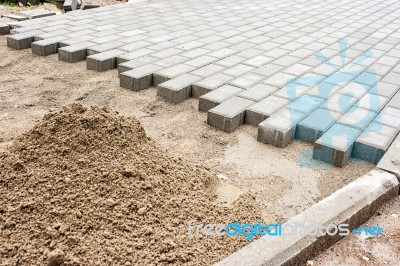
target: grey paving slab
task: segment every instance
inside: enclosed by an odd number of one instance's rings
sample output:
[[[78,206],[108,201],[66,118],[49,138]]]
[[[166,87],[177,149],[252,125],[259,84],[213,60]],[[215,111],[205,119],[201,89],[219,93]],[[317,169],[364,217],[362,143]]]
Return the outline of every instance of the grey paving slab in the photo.
[[[372,163],[378,163],[384,155],[387,150],[396,136],[398,134],[399,130],[393,127],[377,122],[372,122],[366,129],[357,139],[354,144],[352,152],[352,157],[356,158]]]
[[[341,117],[338,121],[338,123],[352,127],[362,131],[366,128],[369,124],[377,115],[375,111],[367,109],[355,107],[351,107],[348,112]]]
[[[120,74],[124,72],[128,71],[141,66],[154,62],[160,59],[150,56],[142,56],[144,57],[137,58],[137,59],[118,64],[118,73]]]
[[[258,102],[262,100],[270,95],[276,91],[277,91],[277,88],[264,84],[256,84],[256,85],[250,88],[245,90],[238,94],[239,97],[245,98],[253,101]]]
[[[87,69],[94,70],[99,72],[103,72],[117,67],[117,56],[118,56],[125,53],[125,51],[117,49],[113,49],[105,52],[95,54],[87,57]]]
[[[154,73],[153,78],[155,87],[156,86],[168,80],[184,74],[190,72],[195,69],[194,67],[184,64],[177,64],[177,65],[162,69]],[[196,75],[193,73],[192,73],[192,74]]]
[[[232,97],[227,100],[221,104],[213,108],[208,111],[207,122],[210,125],[216,128],[226,132],[232,132],[240,126],[244,121],[245,111],[247,107],[254,103],[253,101],[239,97]]]
[[[0,35],[6,35],[10,34],[10,30],[11,30],[10,26],[7,24],[3,24],[1,21],[0,23]]]
[[[283,108],[273,114],[268,118],[259,124],[258,127],[257,140],[264,143],[272,145],[276,147],[286,147],[291,142],[295,135],[296,128],[296,124],[305,118],[306,114],[297,111],[286,109],[288,108]]]
[[[388,104],[388,106],[395,108],[400,109],[400,92],[399,92],[395,94]]]
[[[57,53],[60,46],[59,43],[67,38],[64,36],[58,36],[56,37],[50,38],[39,41],[34,42],[31,44],[32,52],[33,53],[40,56],[45,56]]]
[[[80,43],[75,44],[68,46],[59,48],[58,51],[58,56],[60,61],[64,61],[66,62],[73,63],[85,60],[87,56],[87,49],[92,46],[96,45],[95,43],[89,42],[82,42]]]
[[[162,68],[162,67],[152,64],[148,64],[137,68],[120,74],[120,86],[124,88],[130,89],[136,91],[138,91],[146,89],[152,86],[153,84],[153,73],[157,71]]]
[[[198,98],[212,90],[213,90],[223,85],[229,81],[233,79],[233,77],[225,74],[219,73],[218,73],[211,76],[205,78],[195,83],[192,88],[193,90],[193,97]]]
[[[177,104],[182,102],[187,99],[191,97],[192,91],[192,84],[201,79],[201,77],[191,74],[187,73],[174,78],[162,83],[157,86],[157,95],[163,97],[166,101]]]
[[[349,158],[351,154],[354,142],[361,133],[362,131],[351,127],[340,124],[335,124],[324,134],[315,142],[313,154],[313,158],[321,160],[331,164],[335,166],[342,167],[347,164]]]
[[[199,111],[206,112],[223,102],[232,97],[238,94],[243,91],[243,89],[229,85],[224,85],[204,95],[199,98],[199,108],[198,106]]]
[[[283,107],[287,107],[288,103],[288,100],[286,99],[271,95],[271,96],[267,97],[264,99],[250,106],[246,109],[245,123],[250,125],[257,126],[263,121],[269,117],[275,112],[282,108]]]

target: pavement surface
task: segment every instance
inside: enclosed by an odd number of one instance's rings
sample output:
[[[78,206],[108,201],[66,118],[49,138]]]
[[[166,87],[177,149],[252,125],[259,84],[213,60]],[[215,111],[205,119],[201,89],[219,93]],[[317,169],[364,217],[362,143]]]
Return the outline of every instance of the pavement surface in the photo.
[[[172,1],[145,1],[108,6],[86,11],[76,11],[60,16],[24,21],[16,25],[8,42],[8,46],[17,49],[32,47],[33,53],[40,55],[59,53],[60,60],[74,62],[87,59],[87,69],[102,71],[118,67],[121,87],[138,91],[157,85],[157,94],[172,103],[179,103],[190,97],[200,97],[199,110],[208,112],[207,123],[226,132],[232,132],[244,123],[258,126],[257,140],[279,147],[285,147],[294,139],[315,143],[313,157],[340,167],[346,165],[350,156],[377,164],[400,130],[400,64],[400,13],[398,1],[379,0],[369,1],[286,1],[201,1]]]

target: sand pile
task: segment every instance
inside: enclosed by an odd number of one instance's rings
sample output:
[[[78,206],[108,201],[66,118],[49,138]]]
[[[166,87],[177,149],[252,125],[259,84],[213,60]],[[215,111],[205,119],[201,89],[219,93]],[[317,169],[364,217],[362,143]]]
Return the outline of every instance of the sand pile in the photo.
[[[198,223],[229,223],[237,220],[243,222],[259,222],[259,213],[252,199],[247,195],[237,200],[231,208],[218,205],[213,191],[216,183],[215,176],[205,169],[168,154],[147,137],[144,130],[136,119],[123,117],[109,110],[96,107],[86,108],[74,103],[58,113],[46,115],[43,120],[31,130],[17,139],[7,152],[0,154],[0,261],[6,265],[80,265],[130,265],[181,264],[203,265],[218,261],[248,243],[243,237],[188,237],[188,220],[197,219]]]

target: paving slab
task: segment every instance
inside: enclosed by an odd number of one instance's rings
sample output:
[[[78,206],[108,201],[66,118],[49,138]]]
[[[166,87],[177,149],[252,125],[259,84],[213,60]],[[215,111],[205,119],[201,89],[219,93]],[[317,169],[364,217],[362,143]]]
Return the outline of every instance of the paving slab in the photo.
[[[399,158],[400,150],[400,135],[397,135],[397,136],[383,157],[379,162],[377,166],[379,168],[383,170],[387,171],[396,175],[399,180],[400,180],[400,162]]]
[[[376,112],[372,110],[363,108],[356,106],[355,106],[351,108],[339,119],[338,123],[355,128],[359,130],[364,130],[369,124],[377,115],[377,112]]]
[[[152,64],[148,64],[137,68],[120,74],[120,86],[123,88],[132,89],[130,90],[138,91],[146,89],[152,86],[153,84],[153,73],[158,70],[162,68],[160,66]]]
[[[357,139],[354,144],[352,152],[352,157],[366,161],[372,163],[378,163],[386,152],[399,131],[398,129],[378,122],[372,122],[365,130]]]
[[[277,96],[272,95],[250,106],[246,110],[245,123],[250,125],[257,126],[263,121],[269,117],[280,109],[288,106],[288,100]]]
[[[147,64],[152,63],[160,59],[150,56],[142,56],[144,57],[137,58],[137,59],[118,64],[118,73],[120,74],[122,73],[136,68]]]
[[[99,72],[103,72],[117,67],[117,56],[118,56],[125,53],[125,51],[117,49],[113,49],[105,52],[95,54],[87,57],[87,69],[94,70]]]
[[[283,108],[273,114],[268,118],[259,124],[258,127],[257,140],[261,142],[282,148],[290,144],[295,135],[296,126],[299,122],[305,118],[306,114],[297,111],[286,109],[288,108]]]
[[[163,97],[166,101],[177,104],[182,102],[191,97],[192,91],[192,84],[203,78],[187,73],[174,78],[162,83],[157,86],[157,95]]]
[[[233,79],[233,77],[225,74],[219,73],[212,75],[201,80],[193,84],[193,96],[194,98],[198,98],[203,95],[225,84],[229,81]]]
[[[81,43],[59,48],[58,51],[58,56],[60,61],[66,61],[64,62],[74,63],[85,60],[87,56],[87,49],[92,46],[96,45],[95,43],[89,42],[81,42]]]
[[[213,108],[208,111],[207,122],[210,125],[216,128],[229,133],[232,132],[240,126],[244,122],[245,112],[247,107],[254,103],[253,101],[239,97],[232,97],[227,100],[221,104]]]
[[[30,48],[31,44],[34,40],[34,36],[38,35],[43,33],[44,32],[37,30],[33,30],[35,31],[26,32],[13,35],[7,36],[7,46],[14,49],[18,50]]]
[[[277,91],[277,88],[275,87],[270,86],[266,84],[256,84],[256,85],[250,88],[245,90],[238,94],[239,97],[245,98],[253,101],[258,102],[264,99],[276,91]]]
[[[324,161],[338,167],[342,167],[346,165],[350,156],[351,156],[353,145],[355,141],[362,132],[361,130],[348,126],[336,123],[315,142],[313,154],[313,158],[319,160]]]
[[[46,39],[39,41],[34,42],[31,44],[32,52],[33,53],[40,56],[47,56],[52,54],[56,54],[58,52],[59,44],[62,41],[66,39],[66,37],[64,36],[57,36],[55,37]]]
[[[199,108],[198,106],[199,111],[206,112],[223,102],[232,97],[238,94],[243,91],[243,89],[229,85],[224,85],[204,95],[199,98]]]
[[[194,67],[184,64],[177,64],[179,65],[171,66],[172,67],[162,69],[154,73],[153,77],[154,83],[155,87],[156,86],[168,80],[173,78],[187,73],[190,72],[195,69]],[[194,73],[191,74],[195,75]]]
[[[27,10],[19,12],[19,14],[28,18],[29,19],[36,19],[49,16],[53,16],[56,15],[56,12],[48,10],[42,9],[35,9],[33,10]]]

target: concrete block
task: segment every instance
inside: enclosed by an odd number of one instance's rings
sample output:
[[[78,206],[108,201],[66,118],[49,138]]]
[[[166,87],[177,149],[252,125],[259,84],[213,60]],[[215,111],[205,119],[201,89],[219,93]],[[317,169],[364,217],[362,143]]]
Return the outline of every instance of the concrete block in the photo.
[[[243,64],[239,64],[234,66],[230,68],[229,68],[222,72],[224,74],[230,75],[236,77],[238,77],[248,72],[249,72],[254,69],[254,67]]]
[[[64,61],[66,62],[73,63],[85,60],[87,55],[87,48],[97,44],[95,44],[91,42],[83,42],[81,43],[76,44],[69,46],[63,47],[58,49],[58,57],[60,61]]]
[[[93,55],[97,53],[100,53],[115,49],[116,49],[124,44],[123,43],[119,41],[115,41],[111,42],[98,45],[92,46],[91,47],[87,49],[87,52],[88,56]],[[126,54],[126,53],[122,55],[125,56]],[[120,63],[119,60],[118,63]]]
[[[389,100],[389,98],[384,96],[380,96],[376,94],[368,93],[367,93],[355,104],[360,108],[370,110],[374,112],[379,113]]]
[[[371,89],[372,89],[372,87],[370,88],[364,86],[360,84],[351,82],[344,87],[339,90],[338,93],[353,97],[360,99],[363,96]]]
[[[118,64],[129,61],[135,60],[138,58],[140,58],[145,56],[149,56],[155,51],[145,48],[141,48],[141,49],[128,53],[118,57],[118,61],[117,59]]]
[[[378,82],[370,91],[370,93],[376,94],[378,95],[387,97],[392,98],[394,94],[396,94],[399,90],[399,85],[392,84],[383,82]]]
[[[59,46],[59,42],[65,39],[67,37],[61,36],[51,38],[38,41],[31,43],[32,53],[40,56],[48,56],[46,55],[56,54],[58,51]]]
[[[324,102],[323,99],[313,96],[308,95],[304,95],[299,97],[299,98],[292,102],[289,102],[288,107],[291,110],[293,110],[308,114],[312,113],[315,110]]]
[[[31,48],[31,44],[34,40],[34,36],[38,35],[43,33],[44,32],[37,30],[33,30],[35,31],[26,32],[13,35],[9,36],[7,36],[7,46],[14,49],[19,50],[24,49]]]
[[[372,163],[378,163],[383,156],[398,133],[398,129],[392,127],[381,123],[376,122],[372,122],[366,129],[357,139],[354,144],[352,152],[352,157],[356,158]]]
[[[151,56],[143,56],[145,57],[141,57],[134,60],[123,62],[125,63],[118,64],[118,74],[131,70],[144,65],[155,62],[155,61],[159,59]]]
[[[164,98],[166,101],[177,104],[182,102],[191,97],[192,91],[192,84],[202,79],[200,77],[190,74],[184,74],[174,78],[162,83],[157,86],[157,95]]]
[[[348,111],[358,100],[357,98],[349,96],[344,94],[336,93],[325,101],[321,106],[323,108],[333,111],[341,113],[344,113]]]
[[[21,11],[19,14],[28,18],[29,19],[35,19],[50,16],[56,15],[56,12],[48,10],[42,9],[33,9],[35,10],[31,10]]]
[[[192,89],[192,95],[194,98],[198,98],[203,95],[223,85],[229,81],[233,79],[233,77],[225,74],[218,73],[211,76],[205,78],[193,84]]]
[[[232,67],[246,60],[246,59],[247,58],[236,55],[231,55],[231,56],[221,59],[217,61],[216,60],[216,64],[229,68],[230,67]]]
[[[86,58],[87,64],[87,69],[92,70],[94,70],[100,72],[106,71],[117,67],[117,56],[118,56],[127,52],[118,49],[115,49],[89,56]]]
[[[265,77],[254,73],[249,72],[229,82],[230,86],[231,85],[245,89],[247,89],[253,86],[257,83],[258,83],[262,80],[266,78]]]
[[[244,90],[230,85],[224,85],[204,95],[199,98],[199,111],[206,112],[228,99],[243,91]]]
[[[7,24],[1,24],[0,22],[0,35],[6,35],[10,34],[10,26]]]
[[[390,101],[389,100],[388,106],[395,108],[400,109],[400,92],[397,92]]]
[[[313,143],[318,139],[334,124],[335,124],[338,119],[341,115],[341,113],[335,111],[331,111],[323,108],[318,108],[303,120],[298,123],[296,130],[295,138],[302,141]]]
[[[367,127],[370,122],[374,119],[377,114],[377,113],[371,110],[360,108],[359,108],[355,106],[351,108],[338,120],[338,123],[352,127],[362,131]]]
[[[263,121],[269,117],[274,113],[280,109],[284,107],[287,107],[288,103],[288,101],[289,100],[272,95],[250,106],[246,109],[245,123],[250,125],[257,126]]]
[[[191,74],[193,74],[197,76],[200,76],[204,78],[208,76],[210,76],[216,73],[220,72],[225,69],[225,67],[215,64],[210,64],[203,67],[197,69],[191,72]]]
[[[34,36],[34,40],[37,41],[51,38],[59,36],[64,36],[69,33],[70,33],[70,31],[66,29],[58,29],[60,30],[56,30],[47,32],[40,34]]]
[[[184,64],[179,64],[168,68],[162,69],[154,73],[153,78],[154,85],[156,86],[168,80],[184,74],[194,70],[195,68],[191,66]]]
[[[148,64],[137,68],[120,74],[120,86],[124,88],[130,89],[136,91],[138,91],[146,89],[152,86],[153,84],[153,73],[154,73],[162,68],[161,67],[153,64]]]
[[[217,58],[206,55],[204,55],[186,62],[185,64],[192,66],[196,68],[199,68],[207,65],[217,61],[219,59]]]
[[[28,17],[20,14],[2,14],[1,17],[3,17],[18,21],[22,21],[30,19]]]
[[[254,101],[238,97],[232,97],[224,102],[208,111],[207,122],[210,125],[220,130],[227,132],[232,132],[240,126],[244,121],[245,112],[246,108],[254,103]]]
[[[273,114],[268,118],[259,124],[258,127],[257,140],[264,143],[272,145],[276,147],[286,147],[291,141],[295,135],[296,126],[306,115],[300,112],[290,110],[286,108],[283,108]]]
[[[396,128],[396,129],[400,129],[400,109],[398,109],[388,106],[387,105],[373,121]]]
[[[245,98],[253,101],[258,102],[264,99],[276,91],[278,89],[275,87],[273,87],[266,84],[257,84],[254,86],[250,88],[245,90],[238,94],[239,97]]]
[[[283,87],[276,91],[273,95],[287,99],[290,101],[294,101],[295,100],[301,96],[307,93],[312,87],[296,84],[294,82],[294,84]]]
[[[348,224],[348,229],[351,230],[364,224],[369,218],[373,216],[382,204],[398,196],[399,188],[399,183],[395,176],[386,172],[378,170],[373,170],[338,190],[328,197],[320,201],[283,224],[283,227],[289,227],[294,228],[298,225],[311,225],[325,228],[332,224]],[[329,234],[310,234],[304,230],[300,230],[293,236],[285,235],[278,237],[272,237],[267,235],[250,243],[216,264],[216,266],[228,266],[232,265],[243,266],[251,265],[255,266],[268,265],[306,265],[307,260],[311,260],[323,251],[343,237],[336,233],[332,236]]]
[[[75,10],[77,10],[78,6],[78,0],[65,0],[63,6],[64,11],[67,12]]]
[[[348,126],[340,124],[335,124],[326,132],[315,142],[313,154],[313,158],[319,160],[324,161],[338,167],[342,167],[346,165],[352,151],[353,145],[355,141],[361,133],[362,131],[358,129]]]
[[[90,41],[93,37],[89,35],[85,35],[87,36],[72,37],[68,37],[65,39],[59,42],[59,47],[62,47],[69,46],[85,42],[89,42],[94,43]],[[99,45],[97,44],[93,43],[96,45]]]

